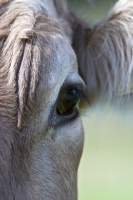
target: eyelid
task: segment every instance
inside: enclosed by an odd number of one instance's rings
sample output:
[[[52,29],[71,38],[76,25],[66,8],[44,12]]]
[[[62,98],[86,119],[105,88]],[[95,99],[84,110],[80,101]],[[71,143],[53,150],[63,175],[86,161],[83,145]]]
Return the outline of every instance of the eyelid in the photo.
[[[74,89],[78,91],[76,92],[78,92],[80,97],[83,99],[85,99],[89,104],[89,100],[87,96],[87,90],[85,86],[81,84],[70,84],[68,85],[63,85],[60,91],[60,94],[64,93],[64,91],[66,91],[70,89]]]
[[[75,88],[78,92],[81,98],[86,100],[88,104],[90,104],[89,101],[87,90],[86,86],[83,80],[79,75],[77,72],[71,72],[65,80],[60,89],[59,94],[58,92],[58,97],[69,89]]]
[[[77,90],[81,98],[88,100],[87,99],[87,93],[86,88],[81,85],[74,85],[73,88]]]

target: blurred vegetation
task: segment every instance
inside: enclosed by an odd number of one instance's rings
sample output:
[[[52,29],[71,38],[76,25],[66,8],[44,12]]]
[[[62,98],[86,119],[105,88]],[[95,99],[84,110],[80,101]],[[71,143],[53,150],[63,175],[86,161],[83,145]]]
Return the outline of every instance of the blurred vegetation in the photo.
[[[85,130],[85,145],[83,155],[80,166],[79,171],[79,200],[133,200],[133,122],[132,124],[133,116],[133,112],[125,115],[125,113],[116,110],[110,106],[108,108],[103,105],[99,103],[92,108],[89,108],[87,114],[86,112],[86,117],[83,117],[83,122]]]
[[[107,13],[109,9],[113,6],[116,1],[117,0],[68,0],[68,5],[71,11],[72,10],[76,12],[78,16],[83,16],[81,17],[87,20],[87,21],[92,22],[97,21],[103,18]]]
[[[130,111],[118,110],[111,105],[105,105],[105,102],[99,102],[88,109],[82,118],[85,130],[85,145],[83,155],[80,166],[79,171],[79,200],[133,200],[133,112]],[[106,15],[108,11],[113,5],[115,1],[113,0],[69,0],[68,3],[70,9],[75,11],[78,15],[87,20],[88,22],[92,22],[100,20]]]

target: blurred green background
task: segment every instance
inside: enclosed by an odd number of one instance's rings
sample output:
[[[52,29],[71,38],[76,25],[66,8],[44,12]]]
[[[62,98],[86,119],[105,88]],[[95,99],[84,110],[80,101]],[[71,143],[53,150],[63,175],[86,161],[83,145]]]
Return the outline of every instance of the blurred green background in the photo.
[[[70,9],[71,10],[75,11],[78,15],[85,19],[86,19],[90,22],[92,22],[97,21],[101,19],[106,15],[109,10],[114,4],[117,1],[115,0],[68,0],[68,5]]]
[[[79,200],[133,200],[133,111],[122,108],[117,110],[117,108],[112,105],[108,105],[104,102],[99,102],[94,105],[90,107],[82,117],[85,131],[85,145],[83,154],[80,165],[78,180],[79,178],[78,189],[79,195]],[[68,2],[71,10],[73,10],[80,16],[81,16],[89,22],[93,22],[102,19],[106,15],[108,11],[113,5],[115,1],[113,0],[71,0]]]

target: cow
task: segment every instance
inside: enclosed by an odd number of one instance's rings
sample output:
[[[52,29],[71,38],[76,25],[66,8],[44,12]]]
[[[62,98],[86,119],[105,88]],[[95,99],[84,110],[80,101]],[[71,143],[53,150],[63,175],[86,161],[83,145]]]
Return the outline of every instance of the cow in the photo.
[[[81,98],[89,99],[90,102],[103,96],[110,101],[114,99],[121,99],[122,102],[131,99],[132,93],[133,43],[133,0],[119,0],[110,11],[103,21],[95,24],[89,24],[76,15],[67,8],[67,3],[63,0],[0,0],[0,200],[77,200],[77,172],[83,149],[84,139],[84,133],[79,111],[79,102]]]

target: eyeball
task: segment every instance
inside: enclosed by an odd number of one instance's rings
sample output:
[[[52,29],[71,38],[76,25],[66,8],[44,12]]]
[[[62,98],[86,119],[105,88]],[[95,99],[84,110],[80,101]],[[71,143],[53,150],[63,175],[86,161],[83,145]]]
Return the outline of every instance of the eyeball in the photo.
[[[80,99],[80,95],[78,91],[74,88],[71,88],[69,89],[64,92],[60,94],[57,104],[57,108],[56,109],[58,114],[61,115],[67,115],[71,114],[74,110],[74,108],[78,106]]]

